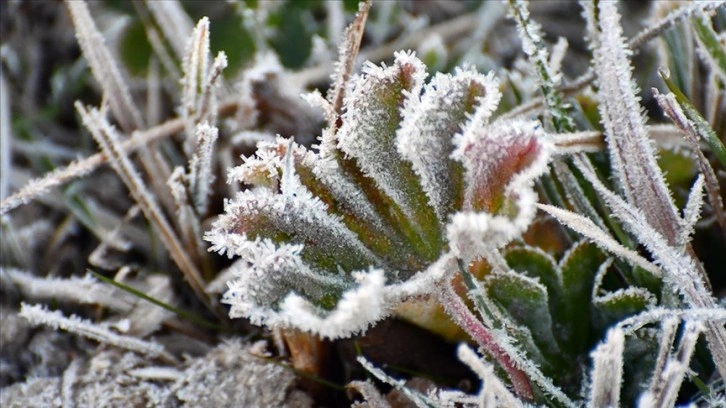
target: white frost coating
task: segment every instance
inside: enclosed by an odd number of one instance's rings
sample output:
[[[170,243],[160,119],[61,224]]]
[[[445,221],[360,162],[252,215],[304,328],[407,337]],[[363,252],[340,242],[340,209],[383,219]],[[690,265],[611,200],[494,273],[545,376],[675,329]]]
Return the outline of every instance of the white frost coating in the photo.
[[[594,277],[593,282],[593,287],[590,295],[592,300],[600,296],[601,289],[605,275],[607,274],[608,270],[614,261],[614,258],[609,257],[600,265]]]
[[[458,271],[456,257],[450,253],[445,253],[425,270],[417,273],[412,277],[400,283],[393,285],[387,285],[384,289],[387,300],[391,302],[398,302],[411,297],[424,294],[431,293],[436,289],[436,285],[440,285],[447,277],[450,277]]]
[[[298,176],[288,168],[289,177],[283,177],[283,194],[275,194],[271,190],[262,188],[238,193],[234,200],[225,201],[225,213],[214,224],[214,230],[207,233],[205,239],[211,242],[218,242],[216,235],[228,236],[237,234],[236,229],[246,227],[240,224],[240,220],[250,217],[254,218],[263,217],[269,220],[274,220],[276,229],[292,234],[296,234],[302,239],[311,240],[320,246],[326,246],[331,252],[346,256],[353,254],[366,259],[372,264],[382,264],[381,260],[360,242],[356,234],[349,230],[342,222],[339,216],[328,213],[326,205],[319,198],[312,195],[300,182]],[[213,250],[224,252],[224,238],[219,245],[215,245]]]
[[[229,144],[233,146],[252,147],[256,147],[258,143],[265,142],[270,143],[276,141],[276,136],[269,132],[263,131],[245,130],[237,133],[233,135],[230,139]]]
[[[312,167],[313,172],[320,182],[327,187],[337,202],[344,203],[348,210],[359,216],[364,220],[381,230],[386,230],[385,224],[371,203],[357,184],[347,175],[343,172],[335,158],[335,144],[325,144],[326,136],[321,142],[319,155],[308,155],[305,159],[307,164]],[[324,135],[329,130],[325,129]]]
[[[106,45],[103,37],[96,26],[85,1],[68,1],[66,4],[68,8],[76,30],[76,36],[83,53],[91,67],[93,75],[102,88],[114,115],[124,131],[130,132],[132,130],[145,128],[142,116],[133,101],[129,88],[113,55]]]
[[[588,407],[610,407],[614,408],[620,406],[620,392],[622,383],[623,363],[623,354],[625,343],[625,333],[619,328],[609,329],[605,342],[599,345],[591,354],[593,361],[593,368],[591,374],[591,391],[588,403]]]
[[[187,44],[183,64],[183,70],[184,76],[182,82],[182,103],[183,109],[182,113],[186,120],[192,120],[198,109],[199,96],[203,88],[208,75],[209,67],[210,48],[209,33],[209,18],[203,17],[197,24]]]
[[[597,305],[601,305],[609,303],[618,299],[633,298],[639,298],[645,301],[647,305],[645,309],[648,309],[656,306],[657,300],[654,295],[645,289],[637,287],[629,287],[624,289],[620,289],[614,292],[609,292],[603,295],[599,295],[593,298],[593,304]]]
[[[694,233],[696,224],[700,217],[701,210],[703,203],[703,196],[705,184],[705,179],[703,174],[699,174],[690,191],[686,205],[683,211],[683,217],[677,241],[677,247],[684,247],[690,240],[691,235]]]
[[[674,247],[668,240],[648,223],[640,210],[627,203],[621,198],[606,188],[588,166],[576,160],[576,164],[606,203],[616,217],[623,221],[623,225],[644,245],[653,256],[655,262],[662,267],[664,281],[680,292],[688,304],[694,308],[716,308],[717,304],[703,277],[698,273],[699,269],[695,260],[682,249]],[[706,339],[719,372],[722,376],[726,378],[726,327],[707,321]]]
[[[704,325],[700,322],[686,321],[685,328],[678,349],[666,363],[661,372],[656,372],[653,379],[654,381],[650,389],[639,399],[639,406],[643,408],[669,407],[674,406],[683,381],[690,371],[689,367],[690,361],[696,346],[697,341],[701,333],[704,329]]]
[[[549,395],[560,402],[563,406],[574,408],[578,406],[566,395],[562,389],[555,385],[526,354],[518,345],[519,342],[504,330],[494,330],[496,342],[508,356],[512,359],[513,363],[523,371],[533,382],[537,384],[544,393]]]
[[[333,157],[323,158],[323,151],[317,154],[300,145],[277,135],[274,141],[266,141],[258,143],[255,155],[245,158],[243,164],[228,170],[228,183],[237,182],[276,189],[280,180],[279,173],[284,167],[284,159],[281,153],[290,150],[296,159],[301,161],[302,166],[311,169],[318,182],[325,186],[332,195],[335,200],[345,206],[350,211],[379,230],[389,234],[390,230],[385,227],[383,221],[358,186],[343,173]],[[329,104],[325,99],[320,99],[320,103]],[[335,154],[329,150],[328,154]],[[323,97],[318,94],[319,99]]]
[[[464,199],[464,209],[469,210],[477,190],[486,190],[488,196],[502,192],[491,190],[495,188],[504,188],[507,195],[515,195],[522,190],[530,190],[534,179],[544,173],[554,148],[551,138],[546,135],[538,121],[502,120],[483,127],[472,124],[463,133],[455,135],[454,142],[455,149],[451,156],[454,160],[462,162],[466,170],[465,179],[466,189]],[[532,160],[522,165],[521,160]]]
[[[599,35],[594,53],[594,69],[597,75],[599,84],[599,109],[604,127],[613,170],[628,202],[642,210],[646,220],[673,245],[675,243],[679,221],[676,208],[656,160],[657,154],[649,138],[638,95],[637,87],[632,78],[632,69],[629,58],[632,53],[627,47],[624,39],[616,2],[604,1],[599,3]]]
[[[264,324],[267,320],[266,316],[268,312],[263,312],[269,305],[273,305],[286,295],[288,290],[284,284],[286,280],[295,279],[291,276],[285,276],[290,272],[301,275],[311,274],[300,257],[301,245],[290,245],[284,244],[277,247],[270,239],[253,242],[246,246],[240,246],[238,250],[243,253],[242,257],[247,263],[238,264],[239,269],[232,271],[238,279],[227,283],[228,288],[221,302],[232,305],[228,315],[232,318],[245,317],[250,319],[253,324]]]
[[[198,152],[200,141],[200,132],[199,123],[206,122],[216,123],[217,111],[217,104],[215,84],[222,71],[228,64],[226,54],[221,51],[211,64],[209,21],[208,17],[203,17],[197,24],[186,46],[183,63],[183,77],[181,81],[182,91],[180,113],[185,122],[186,136],[184,147],[185,154],[189,157]],[[206,205],[203,199],[198,205]],[[194,201],[198,202],[199,198],[195,197]]]
[[[516,0],[513,5],[509,13],[514,15],[509,17],[514,17],[520,24],[518,26],[519,36],[522,43],[522,49],[527,55],[532,57],[536,56],[539,46],[536,44],[543,42],[542,36],[542,32],[540,24],[533,20],[531,20],[528,8],[528,2],[524,0]],[[545,52],[544,61],[547,62],[548,58]]]
[[[365,174],[373,179],[383,192],[393,200],[409,216],[417,212],[407,193],[410,189],[401,165],[400,156],[396,150],[393,130],[387,128],[396,117],[401,107],[397,107],[395,113],[388,109],[377,99],[382,97],[376,93],[395,91],[401,74],[410,79],[408,88],[401,91],[405,99],[402,105],[407,106],[411,103],[417,103],[427,74],[424,64],[412,53],[396,52],[394,64],[390,67],[379,67],[369,62],[363,69],[361,74],[353,77],[344,102],[346,110],[342,117],[343,124],[338,133],[338,148],[347,155],[355,158],[359,167]],[[398,95],[392,94],[386,98],[398,98]],[[389,129],[393,134],[385,134]]]
[[[659,264],[666,273],[663,277],[681,291],[687,300],[694,307],[712,307],[715,303],[710,291],[706,288],[702,278],[697,274],[694,260],[680,249],[672,246],[667,242],[667,238],[654,229],[646,220],[646,218],[641,210],[627,203],[620,197],[606,188],[589,167],[576,160],[576,164],[586,178],[605,201],[615,217],[623,221],[623,225],[651,252],[657,264]]]
[[[524,232],[534,218],[536,211],[536,195],[532,189],[533,180],[545,171],[553,149],[551,141],[540,128],[537,122],[513,121],[499,121],[480,129],[470,128],[455,137],[454,143],[456,148],[451,157],[463,162],[466,171],[464,205],[465,211],[454,214],[447,228],[447,236],[453,253],[466,260],[479,256],[489,248],[502,246]],[[485,188],[487,197],[502,194],[509,200],[513,200],[517,213],[512,217],[470,211],[472,199]],[[514,161],[520,160],[519,151],[511,152],[518,146],[525,146],[523,156],[529,156],[534,153],[530,163],[526,163],[523,169],[507,169],[515,173],[502,176],[500,169],[507,160]],[[502,177],[512,177],[503,180]]]
[[[654,308],[627,318],[619,322],[616,326],[623,330],[627,336],[649,324],[663,321],[670,318],[677,317],[684,320],[720,323],[726,323],[726,309],[719,307],[714,308],[669,309],[661,308]]]
[[[338,52],[338,58],[335,64],[335,69],[331,77],[333,81],[332,87],[328,94],[328,99],[335,112],[340,112],[350,76],[353,71],[356,60],[360,50],[361,43],[365,29],[365,25],[370,9],[371,5],[370,1],[359,2],[359,7],[353,22],[346,28],[344,37],[339,45]],[[335,121],[329,122],[330,130],[336,127]]]
[[[182,380],[184,373],[181,371],[173,367],[153,366],[146,367],[135,369],[128,371],[128,374],[136,378],[159,381],[173,381]]]
[[[494,407],[498,406],[513,407],[524,407],[523,403],[517,397],[513,395],[494,373],[494,366],[485,362],[469,347],[465,343],[461,343],[457,349],[457,355],[459,359],[473,370],[482,381],[482,388],[479,394],[480,398],[479,403],[479,407]]]
[[[319,198],[312,195],[302,183],[295,171],[294,159],[295,151],[295,146],[294,141],[290,140],[287,144],[283,161],[283,169],[280,189],[283,200],[290,200],[299,197],[304,200],[311,200],[316,202],[316,206],[311,207],[317,211],[324,211],[327,215],[327,206]],[[317,208],[319,203],[322,208]]]
[[[568,50],[569,46],[568,40],[564,37],[559,37],[556,44],[553,46],[552,51],[550,58],[549,65],[553,72],[559,73],[561,71],[562,63],[565,57]]]
[[[717,55],[710,51],[708,46],[704,43],[703,38],[699,35],[695,35],[698,45],[697,52],[700,59],[708,65],[712,73],[720,79],[722,83],[726,83],[726,72],[724,69],[722,62],[717,60]],[[695,28],[697,24],[699,25],[703,25],[710,34],[719,41],[719,34],[715,32],[710,18],[702,11],[700,10],[694,13],[694,20],[697,19],[698,23],[695,21],[691,21],[691,25]],[[723,44],[723,35],[720,38],[721,43]]]
[[[131,309],[133,302],[126,294],[115,289],[106,284],[100,283],[95,279],[87,275],[83,278],[73,277],[66,279],[36,276],[28,272],[14,268],[0,266],[0,285],[8,287],[12,287],[20,292],[27,298],[76,302],[82,304],[90,304],[99,305],[110,308],[111,310],[125,312]]]
[[[82,359],[73,359],[69,367],[64,371],[61,382],[61,389],[62,407],[73,407],[77,404],[74,403],[74,388],[79,379],[79,373]],[[22,406],[22,403],[18,404]],[[31,405],[29,401],[27,402]]]
[[[643,258],[636,252],[623,246],[589,219],[578,214],[553,206],[538,203],[538,207],[552,216],[565,225],[577,232],[590,239],[599,247],[627,261],[635,266],[638,266],[650,272],[655,276],[661,276],[661,272],[659,268]]]
[[[182,6],[180,1],[162,1],[160,2],[148,2],[146,5],[164,35],[165,39],[169,42],[178,58],[181,59],[185,56],[187,45],[185,40],[191,37],[194,26],[192,21]]]
[[[561,38],[555,46],[551,57],[543,38],[543,33],[539,24],[530,17],[528,1],[524,0],[511,0],[510,5],[510,15],[517,23],[519,37],[522,43],[522,48],[526,54],[536,76],[537,82],[544,95],[544,101],[555,127],[563,129],[574,128],[573,120],[564,110],[561,93],[557,89],[562,81],[562,74],[559,69],[568,44]]]
[[[363,404],[354,404],[351,406],[362,408],[368,407],[373,408],[391,408],[390,404],[377,388],[375,384],[369,379],[365,381],[352,381],[346,385],[346,387],[357,391],[364,399],[367,405]],[[331,4],[331,2],[325,4]]]
[[[273,75],[277,76],[283,72],[283,68],[275,53],[271,52],[262,52],[256,53],[255,58],[254,65],[250,68],[244,71],[244,76],[243,81],[260,82],[265,81],[268,76]]]
[[[659,376],[671,354],[671,351],[680,325],[681,319],[677,317],[668,317],[661,322],[660,338],[658,355],[655,364],[649,387],[645,394],[654,394],[657,392],[660,376]]]
[[[244,163],[228,170],[227,175],[229,184],[236,182],[247,184],[256,185],[264,184],[264,185],[277,183],[279,177],[278,171],[282,166],[282,160],[279,154],[276,150],[280,143],[279,137],[272,141],[263,141],[258,143],[255,155],[249,157],[243,158]]]
[[[383,288],[385,284],[384,270],[378,269],[373,269],[368,272],[353,272],[352,275],[358,286],[343,293],[342,297],[338,302],[335,309],[329,312],[325,312],[297,294],[293,293],[289,294],[282,303],[279,315],[280,323],[294,326],[305,331],[310,331],[323,337],[332,339],[349,337],[366,329],[373,323],[386,317],[392,306],[383,299]]]
[[[585,28],[585,38],[588,42],[590,50],[600,47],[599,43],[598,28],[596,18],[595,2],[591,0],[578,0],[578,2],[582,8],[581,16],[586,23]]]
[[[254,324],[273,326],[284,322],[276,310],[278,304],[296,288],[313,297],[321,297],[326,290],[343,290],[348,284],[340,277],[321,274],[310,269],[300,258],[301,245],[292,245],[284,244],[277,246],[269,240],[244,241],[236,249],[246,262],[237,264],[236,270],[232,271],[238,278],[228,283],[228,289],[224,294],[222,302],[231,305],[229,314],[231,318],[246,317]]]
[[[379,380],[392,386],[407,396],[418,407],[438,407],[442,405],[436,403],[428,397],[415,390],[408,388],[404,380],[399,380],[392,377],[387,374],[382,370],[376,367],[363,356],[359,356],[356,360],[370,373]]]
[[[558,60],[561,60],[567,47],[566,41],[564,47],[559,41],[555,47],[552,58],[544,45],[543,34],[540,24],[530,18],[528,1],[524,0],[515,0],[510,9],[510,16],[517,21],[517,25],[519,37],[522,43],[522,49],[530,58],[537,68],[546,70],[547,81],[543,78],[539,78],[541,82],[549,82],[545,85],[552,86],[557,86],[561,81],[561,75]],[[564,50],[557,49],[565,47]]]
[[[452,181],[454,170],[448,157],[453,149],[453,136],[463,130],[463,126],[472,113],[476,112],[478,123],[483,123],[496,108],[501,96],[497,83],[492,74],[483,75],[470,68],[457,70],[454,75],[437,73],[424,88],[423,94],[418,103],[407,103],[400,126],[396,134],[397,149],[403,158],[411,162],[414,170],[419,177],[423,188],[440,221],[444,221],[452,205]],[[470,93],[474,89],[481,95],[474,100],[470,100]]]
[[[189,165],[189,185],[193,198],[195,207],[200,214],[206,214],[208,199],[210,192],[210,187],[215,178],[212,170],[212,155],[215,142],[218,136],[218,130],[216,126],[211,126],[206,122],[196,126],[197,145]]]
[[[312,92],[303,94],[302,93],[301,98],[308,103],[311,107],[315,107],[320,108],[323,112],[325,118],[328,123],[335,123],[337,115],[333,107],[329,101],[316,89]]]
[[[60,311],[49,311],[44,306],[38,305],[29,305],[22,302],[21,307],[20,316],[26,318],[32,325],[45,325],[55,329],[59,329],[97,341],[102,343],[111,345],[152,357],[162,356],[169,357],[166,353],[162,345],[152,342],[145,341],[133,336],[129,336],[119,335],[106,328],[75,316],[67,317],[63,315]]]
[[[535,216],[535,196],[529,192],[523,192],[520,196],[518,214],[513,220],[505,216],[493,215],[481,212],[460,212],[453,215],[447,227],[447,237],[452,251],[456,256],[468,261],[480,257],[492,247],[501,247],[524,232]]]
[[[598,152],[602,150],[601,143],[602,133],[599,131],[577,131],[577,132],[554,134],[553,133],[552,138],[556,147],[555,155],[569,155],[577,153],[585,153]]]

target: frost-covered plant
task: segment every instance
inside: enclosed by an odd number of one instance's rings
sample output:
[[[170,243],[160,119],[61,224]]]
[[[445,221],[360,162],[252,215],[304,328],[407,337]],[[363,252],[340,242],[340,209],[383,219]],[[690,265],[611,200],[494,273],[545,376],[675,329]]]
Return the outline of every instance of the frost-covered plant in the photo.
[[[221,329],[174,306],[195,306],[183,292],[190,291],[226,325],[218,293],[230,307],[230,316],[272,328],[281,355],[289,350],[293,366],[315,375],[326,361],[306,346],[328,347],[316,337],[336,339],[362,334],[387,315],[401,316],[450,338],[452,320],[480,347],[477,351],[462,343],[456,356],[483,381],[472,393],[435,387],[420,393],[373,364],[381,364],[363,348],[357,360],[365,370],[421,406],[672,406],[685,399],[721,406],[726,372],[726,315],[713,261],[701,262],[699,239],[726,224],[719,184],[723,180],[726,50],[723,46],[724,2],[655,2],[647,29],[626,41],[617,2],[581,0],[592,59],[587,73],[569,83],[569,43],[562,37],[552,46],[525,0],[509,0],[509,16],[518,26],[495,31],[508,5],[490,1],[478,8],[446,3],[455,20],[429,24],[426,2],[377,4],[366,28],[367,2],[345,35],[337,66],[330,59],[351,5],[333,1],[299,8],[281,2],[223,3],[234,10],[255,53],[242,59],[253,65],[237,71],[241,60],[233,49],[212,44],[210,27],[223,26],[212,11],[195,26],[181,2],[145,0],[135,4],[154,57],[148,61],[146,81],[129,80],[101,19],[92,16],[105,8],[71,0],[66,3],[83,53],[104,97],[99,108],[75,104],[79,117],[102,151],[23,185],[8,175],[17,163],[43,162],[22,141],[10,156],[7,100],[20,100],[6,85],[5,72],[17,83],[16,40],[2,51],[1,92],[0,221],[12,244],[12,256],[1,255],[0,287],[21,310],[3,321],[2,343],[20,351],[29,332],[28,321],[141,355],[118,376],[79,375],[86,363],[76,358],[60,379],[26,382],[1,397],[31,402],[27,394],[44,387],[35,401],[63,398],[63,405],[118,396],[118,388],[93,386],[93,381],[128,382],[151,405],[282,403],[293,374],[281,368],[268,372],[288,385],[277,390],[261,380],[260,400],[238,385],[261,370],[245,370],[214,384],[193,373],[215,374],[243,355],[242,347],[225,347],[220,356],[212,352],[184,371],[177,349],[178,335],[145,338],[162,328],[185,331],[169,311],[207,328],[204,338],[220,343]],[[87,262],[113,274],[124,290],[100,291],[98,282],[33,267],[26,254],[44,248],[34,236],[51,236],[50,253],[65,254],[63,242],[80,248],[73,225],[76,218],[101,242]],[[108,206],[127,213],[118,215],[68,188],[64,193],[65,207],[43,197],[48,189],[89,173],[108,161],[122,183],[90,183],[94,193],[115,198],[125,184],[133,200]],[[71,210],[70,223],[46,219],[20,226],[36,206],[22,205],[39,198],[55,210]],[[658,70],[635,71],[631,56],[659,35]],[[362,382],[355,375],[345,377],[367,402],[356,406],[389,406],[372,381]],[[651,95],[674,126],[641,112],[641,102],[651,94],[637,90],[636,83],[661,86]],[[51,311],[29,300],[104,308],[105,321],[91,321],[81,309]],[[217,257],[208,253],[201,234],[213,224],[206,237],[214,250],[238,259],[221,274]],[[509,49],[518,36],[524,55],[503,69],[510,54],[495,51],[499,41]],[[336,68],[327,100],[317,91],[297,99]],[[176,270],[184,276],[187,286],[148,271]],[[312,148],[308,142],[321,132],[314,108],[322,109],[328,125]],[[391,65],[368,63],[354,76],[356,60],[380,61],[394,55]],[[52,158],[77,156],[43,143]],[[406,354],[430,356],[415,340]],[[673,170],[672,155],[687,163],[688,170]],[[420,307],[441,307],[451,321],[439,314],[421,311]],[[42,343],[28,349],[43,356],[49,348]],[[58,362],[29,371],[53,373]],[[214,215],[223,196],[228,197],[223,215]],[[379,333],[370,334],[338,345],[368,341]],[[161,123],[163,110],[179,116]],[[147,92],[146,105],[137,101],[141,89]],[[354,358],[340,354],[343,364],[355,364]],[[248,157],[235,168],[240,150]],[[294,74],[281,67],[305,67]],[[157,381],[176,381],[165,389]],[[273,134],[295,135],[294,141]]]
[[[615,177],[626,199],[622,199],[601,182],[587,157],[577,152],[566,162],[555,158],[556,176],[563,180],[566,200],[591,218],[546,204],[539,207],[595,243],[575,243],[559,262],[537,248],[519,244],[501,250],[527,230],[536,213],[533,181],[545,172],[561,136],[546,133],[543,128],[572,132],[575,124],[557,88],[560,84],[559,61],[551,61],[537,24],[531,21],[526,2],[514,1],[510,3],[526,53],[535,69],[551,124],[521,119],[491,119],[501,98],[498,82],[467,67],[450,74],[436,74],[427,82],[424,65],[410,53],[397,53],[391,67],[367,64],[360,73],[334,87],[329,103],[316,93],[306,97],[327,112],[328,127],[313,150],[280,138],[258,145],[257,154],[229,172],[230,180],[252,186],[225,203],[225,212],[206,236],[216,251],[241,258],[232,269],[238,278],[230,283],[223,301],[231,306],[230,315],[271,327],[293,327],[329,338],[347,337],[388,315],[400,303],[417,296],[434,295],[457,324],[463,328],[506,370],[517,396],[571,405],[582,384],[588,353],[595,339],[607,339],[595,353],[589,392],[592,405],[616,404],[620,397],[624,355],[640,366],[627,369],[628,376],[644,382],[655,365],[651,352],[674,339],[643,332],[629,338],[608,328],[625,317],[661,306],[718,309],[701,270],[687,252],[694,208],[699,207],[701,183],[696,185],[684,220],[678,213],[658,165],[630,75],[629,56],[614,3],[584,4],[600,99],[598,107]],[[696,339],[703,330],[718,370],[723,370],[724,334],[719,314],[711,314],[701,328],[699,318],[685,320]],[[460,272],[481,317],[475,317],[453,289],[451,278]],[[629,247],[632,241],[622,239],[623,228],[649,249],[656,265]],[[624,285],[612,284],[612,269],[623,275]],[[583,193],[583,179],[594,189],[597,199]],[[595,208],[606,205],[621,224]],[[637,386],[626,385],[625,396],[637,395]],[[683,297],[675,300],[663,293],[671,288]],[[683,339],[680,344],[691,353],[696,345]],[[340,91],[344,93],[342,109],[335,105]],[[601,250],[612,252],[619,260],[608,259]],[[678,284],[685,277],[692,285]],[[616,240],[610,228],[621,234]]]
[[[254,186],[226,202],[225,213],[206,236],[216,251],[242,257],[235,270],[239,278],[230,283],[224,298],[233,317],[246,317],[258,324],[295,327],[333,339],[361,331],[389,314],[398,303],[412,296],[432,293],[457,271],[455,258],[470,262],[510,242],[525,230],[535,214],[532,181],[545,170],[553,144],[537,121],[488,121],[500,97],[493,75],[482,75],[467,67],[452,74],[436,74],[427,84],[424,64],[411,53],[398,53],[391,67],[369,64],[346,85],[346,93],[339,128],[333,115],[317,149],[312,150],[283,139],[259,144],[257,154],[230,172],[230,181]],[[332,107],[317,95],[310,96],[328,110]]]
[[[618,404],[624,375],[643,383],[655,369],[651,394],[643,394],[642,401],[671,401],[682,380],[682,375],[659,381],[652,350],[669,348],[674,339],[649,332],[625,334],[608,328],[628,316],[661,306],[718,309],[701,270],[686,251],[693,218],[681,219],[657,163],[630,75],[628,56],[614,3],[584,4],[594,56],[594,70],[598,83],[599,109],[615,178],[619,181],[624,201],[600,182],[587,157],[577,152],[569,161],[556,163],[558,177],[571,180],[565,187],[567,199],[591,215],[591,219],[546,204],[539,207],[596,243],[576,243],[559,262],[539,249],[520,244],[500,250],[522,234],[533,220],[536,197],[531,183],[546,171],[558,136],[548,135],[539,121],[491,119],[501,97],[498,82],[467,67],[426,80],[425,66],[411,53],[397,53],[391,67],[366,64],[361,73],[342,83],[345,95],[341,111],[315,93],[307,98],[324,109],[329,121],[317,147],[311,150],[283,139],[258,145],[257,154],[229,172],[230,180],[253,186],[225,203],[225,213],[206,236],[215,250],[242,258],[232,268],[237,276],[223,297],[234,317],[245,317],[269,327],[293,327],[335,339],[357,333],[390,313],[397,304],[415,296],[434,294],[453,318],[507,371],[517,396],[572,406],[579,391],[593,339],[606,338],[591,356],[594,361],[588,393],[593,406]],[[574,122],[556,89],[561,79],[543,44],[538,26],[530,20],[526,2],[512,2],[513,17],[518,21],[525,51],[536,69],[552,129],[573,132]],[[723,315],[707,311],[704,318],[686,318],[685,328],[691,335],[680,340],[687,360],[672,364],[687,364],[700,332],[704,332],[717,368],[722,371],[724,346]],[[656,265],[610,235],[614,220],[604,221],[595,209],[599,205],[579,187],[575,170],[588,182],[628,232],[648,247]],[[455,292],[450,279],[460,271],[482,320],[474,317]],[[612,252],[626,285],[613,285],[608,276],[615,265],[600,249]],[[697,183],[686,216],[699,206],[701,184]],[[626,398],[637,395],[638,385],[624,384]],[[472,276],[483,259],[488,277]],[[682,295],[682,301],[664,294],[670,287]],[[678,284],[685,277],[692,285]],[[624,355],[630,360],[624,372]]]

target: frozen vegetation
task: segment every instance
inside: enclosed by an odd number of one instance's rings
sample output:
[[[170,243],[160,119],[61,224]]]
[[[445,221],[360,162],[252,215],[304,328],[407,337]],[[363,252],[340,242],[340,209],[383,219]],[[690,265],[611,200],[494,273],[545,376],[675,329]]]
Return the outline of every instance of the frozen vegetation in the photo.
[[[108,1],[2,2],[0,165],[0,294],[0,406],[297,407],[320,406],[393,407],[617,407],[726,406],[726,218],[721,190],[726,180],[726,2],[506,1],[355,2],[235,1],[212,3],[148,0],[125,4]]]

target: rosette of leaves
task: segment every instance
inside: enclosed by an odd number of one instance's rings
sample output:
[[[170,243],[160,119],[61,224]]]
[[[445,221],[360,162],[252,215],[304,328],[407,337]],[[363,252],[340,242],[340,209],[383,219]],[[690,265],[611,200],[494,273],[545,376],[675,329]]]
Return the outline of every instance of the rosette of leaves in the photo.
[[[525,245],[512,245],[503,252],[509,270],[489,274],[480,283],[484,293],[476,299],[478,307],[490,316],[494,330],[504,330],[514,339],[530,361],[535,363],[546,376],[554,380],[556,386],[573,398],[580,391],[582,379],[589,364],[589,353],[609,328],[626,318],[653,308],[657,303],[657,296],[643,287],[622,285],[615,275],[613,262],[593,243],[582,241],[575,244],[557,261],[549,254],[538,248]],[[651,377],[659,340],[654,332],[643,332],[629,338],[624,349],[626,376],[624,400],[631,402],[640,390],[638,386]]]
[[[536,197],[531,183],[546,167],[553,149],[551,140],[536,121],[489,121],[501,96],[495,78],[464,67],[453,74],[436,74],[427,82],[426,66],[411,53],[397,53],[391,67],[369,64],[345,83],[345,96],[340,114],[319,94],[308,95],[308,100],[320,105],[327,114],[329,125],[313,150],[281,138],[275,142],[259,144],[257,154],[229,172],[230,182],[241,182],[251,187],[225,202],[225,210],[206,237],[215,251],[240,258],[233,266],[237,279],[229,282],[223,301],[231,306],[230,317],[247,317],[255,324],[296,328],[330,338],[346,337],[387,316],[398,303],[418,295],[435,293],[438,286],[458,271],[457,260],[467,263],[509,243],[523,232],[534,218]]]

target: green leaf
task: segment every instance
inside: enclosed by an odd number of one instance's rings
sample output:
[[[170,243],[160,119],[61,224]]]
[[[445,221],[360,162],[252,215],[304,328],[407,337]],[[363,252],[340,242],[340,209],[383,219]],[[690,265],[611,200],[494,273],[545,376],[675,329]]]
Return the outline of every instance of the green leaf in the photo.
[[[717,34],[714,30],[706,16],[701,14],[692,18],[692,25],[700,42],[720,73],[721,78],[726,78],[726,51],[720,41]]]
[[[135,296],[171,312],[182,318],[202,326],[213,329],[221,329],[221,326],[211,322],[196,314],[170,305],[155,298],[149,296],[135,288],[109,278],[91,269],[86,270],[98,279],[104,282],[112,285]]]
[[[358,241],[357,236],[345,227],[337,217],[329,214],[326,210],[324,204],[301,187],[297,192],[287,195],[274,193],[268,190],[247,190],[237,195],[237,202],[226,207],[228,214],[218,220],[218,227],[221,233],[243,236],[251,240],[268,238],[277,243],[285,242],[304,245],[301,258],[327,271],[349,271],[365,269],[370,265],[379,264],[379,259]]]
[[[549,309],[549,300],[546,287],[536,280],[517,273],[497,273],[489,276],[485,282],[488,295],[508,313],[514,321],[527,327],[533,335],[535,343],[547,354],[552,355],[561,354],[552,330],[553,324]]]
[[[505,258],[509,267],[532,278],[539,279],[542,284],[544,284],[550,297],[554,296],[559,297],[562,292],[562,287],[556,264],[552,258],[546,253],[535,247],[524,246],[522,247],[515,247],[506,251]]]
[[[415,258],[414,254],[406,249],[404,237],[384,223],[378,224],[362,215],[357,210],[356,203],[336,197],[329,183],[315,174],[314,163],[318,158],[314,153],[295,143],[280,138],[274,143],[258,145],[257,158],[248,158],[238,176],[240,181],[259,187],[263,187],[277,191],[283,171],[282,164],[286,159],[289,149],[295,174],[299,177],[300,181],[313,195],[321,200],[328,208],[329,213],[339,215],[342,221],[351,231],[355,233],[364,245],[383,258],[397,269],[405,271],[418,269],[412,267],[411,259]],[[270,236],[274,241],[279,242],[275,237]],[[271,174],[270,167],[275,169]]]
[[[526,351],[527,357],[540,367],[548,376],[555,377],[558,367],[553,365],[550,358],[547,358],[553,356],[550,354],[546,356],[538,343],[535,339],[529,327],[525,326],[510,326],[512,325],[506,327],[506,332],[516,343],[520,348]]]
[[[362,74],[354,76],[350,82],[350,88],[346,96],[345,112],[342,116],[343,124],[337,133],[338,147],[345,157],[339,160],[341,165],[355,180],[384,219],[390,220],[391,225],[399,228],[420,258],[428,262],[434,261],[439,255],[443,245],[442,228],[410,162],[402,160],[396,144],[396,134],[401,122],[403,109],[409,104],[417,102],[427,73],[422,63],[412,53],[396,53],[395,63],[388,67],[381,67],[370,64],[365,67]]]
[[[603,296],[596,297],[593,301],[594,308],[597,310],[597,324],[604,329],[628,317],[643,311],[656,304],[656,299],[651,293],[644,289],[635,287],[631,287],[616,291]]]
[[[558,132],[569,132],[574,130],[574,124],[566,106],[563,102],[563,94],[556,89],[560,81],[558,77],[560,72],[554,72],[549,62],[549,53],[543,40],[543,34],[539,24],[531,19],[526,3],[509,0],[511,14],[519,26],[519,35],[522,41],[524,50],[536,71],[540,89],[543,95],[548,115],[552,122],[553,128]]]
[[[470,272],[461,259],[457,259],[458,268],[462,276],[462,279],[468,291],[469,291],[468,296],[473,302],[478,312],[488,320],[492,321],[495,329],[499,328],[499,322],[495,319],[493,314],[484,298],[481,282]]]
[[[561,342],[568,345],[567,349],[576,354],[584,352],[588,344],[588,337],[590,330],[590,302],[595,276],[600,266],[605,260],[604,254],[593,243],[582,241],[573,246],[560,262],[560,267],[563,291],[562,295],[563,315],[557,316],[557,320],[563,322],[556,334]]]
[[[694,78],[694,66],[693,68],[694,55],[693,38],[692,31],[683,25],[677,25],[666,31],[662,36],[666,45],[667,53],[667,63],[668,68],[674,77],[679,89],[683,89],[687,95],[692,95],[692,89],[691,78]]]
[[[280,62],[287,68],[300,68],[308,58],[312,49],[312,38],[313,32],[311,29],[313,19],[310,11],[304,8],[294,6],[299,2],[290,2],[287,6],[282,8],[279,17],[279,26],[271,43],[280,58]]]
[[[642,330],[626,338],[625,349],[623,353],[624,366],[625,370],[623,378],[623,385],[621,393],[622,397],[622,401],[637,401],[637,399],[643,391],[642,385],[650,382],[655,366],[656,350],[658,346],[657,337],[650,332]]]
[[[120,43],[120,57],[128,69],[131,74],[139,76],[145,75],[149,67],[149,63],[152,53],[152,49],[147,37],[143,24],[136,18],[125,31]]]
[[[634,266],[632,270],[632,274],[634,282],[632,285],[644,288],[653,293],[661,293],[663,285],[663,281],[659,278],[655,276],[650,272],[645,270],[638,266]]]
[[[229,79],[233,79],[238,73],[240,69],[253,59],[257,50],[252,36],[248,30],[240,24],[238,16],[233,13],[230,13],[224,17],[215,19],[210,26],[210,47],[213,55],[217,55],[218,51],[224,51],[228,59],[228,67],[223,71],[223,75]]]
[[[670,186],[679,186],[687,189],[694,179],[697,173],[698,165],[691,156],[693,152],[684,152],[664,149],[659,151],[658,163],[663,172],[667,182]],[[676,196],[675,199],[681,198],[681,201],[675,203],[681,208],[685,203],[682,197]]]

